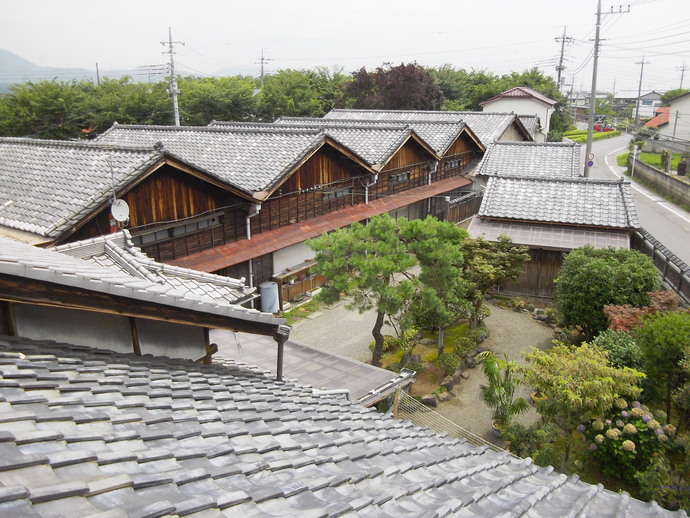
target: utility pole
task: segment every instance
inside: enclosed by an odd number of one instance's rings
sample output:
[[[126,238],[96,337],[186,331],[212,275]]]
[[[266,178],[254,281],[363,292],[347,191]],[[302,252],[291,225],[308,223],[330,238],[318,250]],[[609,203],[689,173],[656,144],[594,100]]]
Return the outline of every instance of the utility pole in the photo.
[[[564,29],[563,36],[556,37],[554,41],[561,42],[561,48],[559,62],[558,66],[556,67],[557,73],[557,83],[559,91],[560,91],[562,84],[561,82],[562,78],[562,72],[565,68],[563,65],[564,55],[564,51],[566,42],[570,43],[573,42],[573,37],[566,37],[566,26]]]
[[[644,54],[642,57],[642,61],[638,62],[635,62],[635,64],[640,64],[641,66],[639,83],[638,90],[638,95],[636,103],[635,124],[636,127],[639,126],[640,116],[639,112],[641,92],[643,76],[644,65],[649,63],[644,61]]]
[[[99,87],[101,83],[100,80],[99,66],[97,61],[95,65],[96,67],[96,74],[97,84]],[[681,79],[681,83],[682,85],[682,81]]]
[[[584,177],[589,177],[589,172],[591,160],[590,160],[593,138],[594,117],[596,109],[596,93],[597,73],[600,44],[601,13],[601,0],[598,0],[595,36],[593,58],[593,63],[592,84],[590,98],[590,105],[588,121],[588,133],[586,145],[586,154],[584,172]],[[622,6],[619,6],[619,11],[615,13],[612,6],[610,12],[605,14],[621,14],[625,12],[630,12],[629,5],[627,11],[623,11]]]
[[[682,89],[683,87],[684,73],[687,69],[686,67],[686,63],[684,62],[682,67],[677,67],[676,69],[681,72],[681,76],[679,89]]]
[[[256,64],[260,64],[260,88],[263,89],[264,85],[264,66],[265,62],[270,61],[272,61],[272,59],[264,57],[264,48],[262,48],[261,51],[261,56],[259,62],[254,63]]]
[[[168,47],[167,53],[169,54],[170,64],[169,63],[170,71],[170,82],[169,89],[173,102],[174,126],[180,126],[180,119],[178,101],[178,90],[175,71],[174,56],[174,47],[175,43],[184,45],[184,42],[174,41],[172,39],[171,29],[169,26],[169,40],[166,42],[161,42],[161,44]]]

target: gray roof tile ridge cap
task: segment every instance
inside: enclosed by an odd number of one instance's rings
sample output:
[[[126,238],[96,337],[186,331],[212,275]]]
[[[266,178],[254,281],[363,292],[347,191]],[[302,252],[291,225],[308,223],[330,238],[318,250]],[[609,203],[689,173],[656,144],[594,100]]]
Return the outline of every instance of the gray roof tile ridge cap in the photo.
[[[636,207],[632,193],[631,189],[626,187],[632,184],[628,181],[624,181],[625,177],[620,177],[619,188],[622,202],[625,210],[625,217],[629,228],[640,228],[639,218],[637,216]]]
[[[244,290],[247,286],[239,279],[209,273],[163,263],[158,263],[150,259],[153,263],[159,266],[164,274],[174,275],[186,279],[203,281],[222,286],[225,286]]]
[[[165,284],[166,280],[156,272],[156,263],[143,253],[136,253],[141,251],[137,247],[129,248],[126,241],[122,247],[110,240],[105,242],[105,249],[106,253],[110,258],[119,263],[129,267],[132,273],[153,283],[158,284]]]
[[[24,137],[0,137],[0,143],[17,144],[21,144],[28,145],[32,147],[47,147],[80,148],[92,150],[138,152],[151,154],[152,152],[159,153],[153,146],[143,146],[120,144],[110,144],[98,142],[97,140],[91,140],[87,141],[83,140],[70,141],[64,140],[36,139]]]
[[[68,250],[77,250],[81,248],[85,248],[95,244],[103,243],[101,244],[105,245],[110,235],[102,235],[83,240],[77,241],[63,244],[47,248],[51,250],[58,252],[63,253]],[[102,248],[105,250],[105,247]]]

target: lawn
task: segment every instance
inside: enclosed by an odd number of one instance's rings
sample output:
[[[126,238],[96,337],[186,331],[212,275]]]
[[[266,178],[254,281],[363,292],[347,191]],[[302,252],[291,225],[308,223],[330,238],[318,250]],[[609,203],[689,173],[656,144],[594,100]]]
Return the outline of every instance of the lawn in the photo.
[[[662,169],[661,153],[655,153],[643,152],[638,155],[639,160],[655,168]],[[681,154],[677,153],[673,153],[670,170],[676,171],[681,158]]]

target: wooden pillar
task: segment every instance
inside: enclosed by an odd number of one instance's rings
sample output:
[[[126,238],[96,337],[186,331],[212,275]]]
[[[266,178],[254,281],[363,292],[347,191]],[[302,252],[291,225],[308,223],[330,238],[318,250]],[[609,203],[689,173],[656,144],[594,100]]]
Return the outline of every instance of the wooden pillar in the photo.
[[[7,301],[0,301],[0,334],[4,334],[10,336],[16,336],[17,334],[15,316],[14,318],[13,304]]]
[[[132,343],[133,353],[137,356],[141,356],[142,354],[139,340],[138,336],[138,332],[136,322],[136,317],[129,317],[131,331],[132,337]]]

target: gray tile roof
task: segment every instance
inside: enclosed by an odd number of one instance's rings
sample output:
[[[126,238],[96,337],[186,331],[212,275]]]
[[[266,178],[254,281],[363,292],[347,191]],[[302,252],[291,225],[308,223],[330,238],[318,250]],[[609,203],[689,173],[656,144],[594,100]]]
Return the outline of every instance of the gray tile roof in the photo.
[[[54,247],[52,250],[74,257],[88,261],[114,271],[129,275],[135,278],[146,279],[158,285],[156,291],[168,291],[204,297],[215,304],[220,303],[239,304],[247,300],[256,290],[245,285],[244,279],[235,279],[223,276],[205,273],[169,265],[155,261],[134,245],[127,229],[116,233]]]
[[[597,248],[611,248],[630,249],[630,237],[627,230],[619,230],[561,226],[552,224],[531,223],[497,220],[487,220],[474,216],[467,230],[472,238],[482,237],[489,241],[497,241],[500,235],[506,235],[510,237],[513,243],[530,247],[568,251],[587,245]]]
[[[68,142],[11,138],[0,138],[0,225],[46,237],[56,237],[112,198],[113,182],[117,188],[131,181],[163,157],[162,152],[152,148],[152,143],[143,148],[105,146],[86,142]]]
[[[580,160],[580,145],[573,143],[545,143],[523,142],[496,142],[489,146],[483,158],[476,171],[475,175],[487,175],[525,177],[551,177],[574,178],[580,177],[581,173]]]
[[[347,119],[308,118],[292,117],[283,117],[276,120],[274,124],[299,127],[301,125],[320,127],[325,127],[342,125],[361,126],[377,125],[381,126],[397,124],[409,127],[422,139],[440,156],[444,154],[450,145],[454,143],[466,127],[465,122],[447,121],[388,120],[382,121],[355,119]]]
[[[141,263],[136,259],[130,262],[131,269],[104,265],[85,260],[52,250],[46,250],[38,248],[6,238],[0,238],[0,273],[102,293],[173,307],[244,320],[279,325],[285,321],[270,314],[243,307],[218,297],[221,280],[214,284],[201,282],[205,276],[196,276],[190,273],[190,283],[183,281],[184,269],[167,268],[162,276],[140,270]],[[118,252],[113,246],[109,252],[114,255]]]
[[[492,98],[480,103],[481,107],[494,101],[506,98],[517,98],[534,99],[550,106],[555,106],[558,102],[550,98],[531,88],[522,86],[517,86],[503,92]]]
[[[297,517],[348,516],[387,517],[524,515],[529,516],[583,516],[610,517],[682,516],[645,503],[533,464],[441,435],[332,396],[314,394],[311,389],[291,382],[278,382],[263,373],[230,362],[208,366],[189,362],[113,353],[51,342],[37,342],[0,336],[0,516],[263,516]]]
[[[215,121],[211,123],[212,127],[219,127],[229,129],[240,129],[248,125],[259,128],[273,128],[278,127],[293,131],[302,131],[308,129],[321,131],[361,157],[371,166],[380,166],[386,164],[405,142],[409,139],[413,132],[407,124],[398,124],[372,125],[361,122],[352,124],[348,123],[318,122],[322,119],[303,119],[299,122],[292,121],[288,122],[279,120],[272,124],[259,124]]]
[[[534,138],[540,126],[540,121],[538,116],[534,115],[518,115],[519,120],[527,130],[532,137]]]
[[[640,227],[629,181],[619,180],[601,180],[589,178],[535,178],[513,177],[489,177],[478,216],[482,217],[509,220],[570,224],[611,228],[634,229]]]
[[[497,141],[510,125],[519,120],[514,113],[499,113],[464,111],[426,111],[404,110],[367,110],[345,109],[333,109],[324,116],[325,119],[348,119],[388,121],[421,121],[432,122],[436,121],[455,122],[465,122],[485,146]]]
[[[293,129],[267,125],[246,124],[244,128],[151,126],[132,126],[116,124],[97,138],[97,142],[120,145],[151,145],[157,142],[163,143],[165,149],[188,164],[192,165],[224,182],[250,194],[269,189],[302,160],[323,144],[325,135],[317,129]]]

